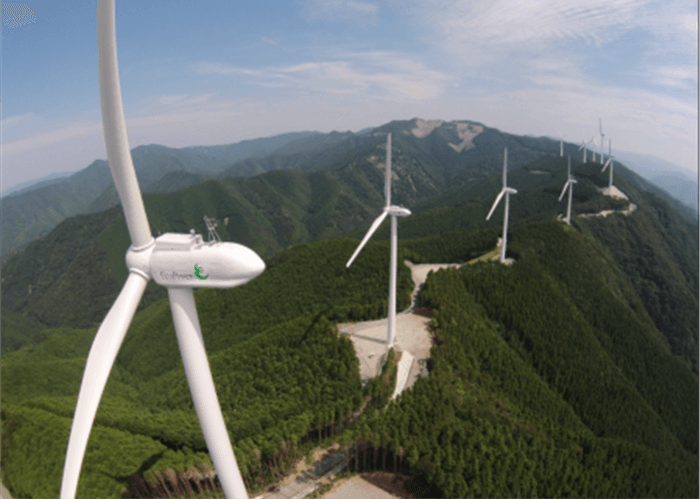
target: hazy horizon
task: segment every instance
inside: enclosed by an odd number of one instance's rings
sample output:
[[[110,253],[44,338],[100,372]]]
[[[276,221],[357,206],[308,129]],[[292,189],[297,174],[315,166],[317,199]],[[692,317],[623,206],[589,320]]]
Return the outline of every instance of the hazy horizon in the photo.
[[[198,3],[120,0],[116,7],[121,86],[131,148],[152,143],[173,147],[224,144],[300,130],[354,130],[412,118],[478,121],[508,133],[557,137],[560,131],[573,144],[594,137],[599,145],[598,117],[615,151],[652,155],[682,167],[689,177],[697,177],[698,104],[697,99],[697,3],[688,1],[617,0],[613,2],[594,0],[585,6],[571,0],[544,0],[523,4],[509,0],[480,5],[452,0],[424,6],[422,2],[309,0],[275,4],[216,1]],[[66,4],[45,1],[21,2],[35,17],[11,24],[3,2],[3,30],[2,193],[20,183],[86,167],[93,160],[106,157],[102,130],[97,72],[96,2],[77,1]]]

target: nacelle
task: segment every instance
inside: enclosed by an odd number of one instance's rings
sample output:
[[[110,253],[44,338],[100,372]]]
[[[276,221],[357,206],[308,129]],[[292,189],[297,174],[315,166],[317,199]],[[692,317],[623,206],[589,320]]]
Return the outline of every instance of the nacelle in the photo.
[[[230,288],[242,285],[261,274],[265,268],[265,263],[252,249],[236,243],[215,241],[203,242],[201,236],[193,233],[188,234],[165,233],[156,239],[150,256],[148,272],[155,282],[166,287],[211,288]]]
[[[410,210],[406,209],[406,208],[398,206],[391,206],[385,209],[390,215],[399,217],[403,217],[411,215],[411,214]]]

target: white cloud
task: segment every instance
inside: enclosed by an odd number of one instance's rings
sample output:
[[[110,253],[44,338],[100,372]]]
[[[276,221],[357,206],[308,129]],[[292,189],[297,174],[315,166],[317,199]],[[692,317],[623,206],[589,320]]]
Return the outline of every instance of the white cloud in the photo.
[[[102,126],[101,122],[95,122],[85,121],[83,122],[72,122],[51,130],[37,133],[28,137],[4,143],[3,144],[3,157],[15,155],[33,149],[37,149],[75,139],[102,133]]]
[[[262,42],[269,45],[276,47],[279,46],[279,42],[276,40],[266,36],[262,36],[261,39]]]
[[[262,87],[273,88],[287,87],[306,92],[323,93],[341,96],[353,96],[392,101],[419,101],[439,98],[443,93],[447,76],[442,72],[428,68],[423,64],[410,59],[403,55],[391,52],[371,51],[340,54],[341,60],[318,62],[308,62],[282,67],[269,67],[257,70],[253,70],[209,62],[198,63],[195,67],[195,71],[200,74],[212,74],[246,76],[251,77],[254,83]]]
[[[30,112],[25,114],[9,116],[9,117],[3,119],[0,126],[4,132],[25,125],[32,119],[34,115]]]
[[[372,25],[377,24],[379,17],[379,10],[376,4],[365,1],[341,0],[305,0],[304,7],[302,13],[306,20],[312,22],[353,22],[362,25]]]

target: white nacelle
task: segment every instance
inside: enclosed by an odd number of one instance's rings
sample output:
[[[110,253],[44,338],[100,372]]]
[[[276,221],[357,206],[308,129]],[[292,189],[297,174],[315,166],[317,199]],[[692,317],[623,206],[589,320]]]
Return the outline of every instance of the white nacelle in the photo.
[[[229,242],[203,242],[201,235],[166,233],[156,239],[150,258],[149,273],[157,284],[167,287],[210,288],[232,288],[246,283],[263,272],[265,268],[263,260],[252,250],[242,245]]]
[[[391,206],[385,209],[385,210],[389,212],[390,215],[399,217],[403,217],[411,215],[411,211],[403,207],[397,206]]]

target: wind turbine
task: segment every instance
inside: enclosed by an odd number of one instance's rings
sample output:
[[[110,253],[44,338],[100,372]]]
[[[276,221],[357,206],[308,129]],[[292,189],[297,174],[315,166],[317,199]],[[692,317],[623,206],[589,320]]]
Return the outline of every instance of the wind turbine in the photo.
[[[562,201],[561,200],[568,187],[569,190],[568,205],[566,218],[565,220],[568,225],[570,225],[571,212],[572,198],[573,184],[578,183],[571,175],[571,161],[569,156],[568,158],[567,177],[567,181],[563,189],[558,201]]]
[[[504,225],[502,239],[500,261],[501,263],[505,263],[508,221],[509,213],[509,198],[510,194],[516,194],[517,190],[507,187],[507,147],[504,151],[503,178],[503,187],[486,218],[487,222],[502,198],[505,194]]]
[[[393,347],[395,341],[396,327],[396,292],[397,270],[397,217],[404,217],[412,214],[407,208],[391,205],[391,133],[387,135],[386,154],[385,187],[385,194],[386,204],[381,214],[372,224],[364,238],[347,263],[346,268],[350,266],[361,250],[386,217],[391,214],[390,280],[389,291],[388,318],[388,342],[389,348]]]
[[[604,172],[608,165],[610,166],[609,177],[609,191],[611,195],[612,193],[613,181],[613,160],[611,150],[611,139],[609,139],[609,157],[604,166],[601,172]]]
[[[60,493],[62,498],[74,498],[87,443],[101,397],[115,359],[148,282],[152,278],[167,289],[176,333],[185,371],[195,407],[210,454],[226,497],[248,498],[232,448],[218,401],[204,345],[193,294],[194,287],[229,288],[244,284],[264,271],[265,264],[255,252],[243,245],[213,240],[203,243],[201,235],[166,233],[153,240],[129,149],[122,105],[117,61],[114,0],[100,0],[98,4],[98,53],[100,90],[104,132],[109,167],[122,205],[132,244],[125,255],[129,274],[124,286],[98,330],[88,356],[69,439]]]
[[[602,130],[602,118],[599,118],[599,123],[601,139],[600,160],[600,164],[603,164],[604,148],[604,135],[605,135]]]
[[[563,157],[563,135],[561,132],[557,131],[560,136],[560,157]]]
[[[583,162],[586,163],[587,145],[591,143],[594,139],[595,138],[591,138],[588,142],[584,140],[579,148],[579,151],[583,149]],[[595,157],[594,160],[592,161],[595,161]]]

